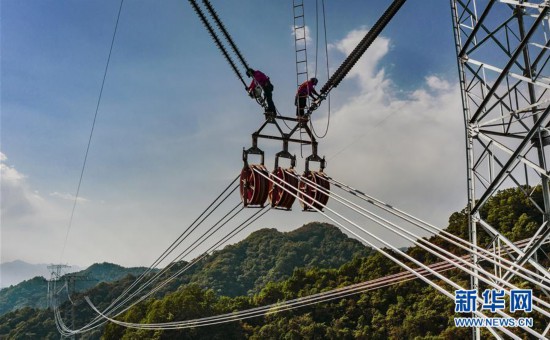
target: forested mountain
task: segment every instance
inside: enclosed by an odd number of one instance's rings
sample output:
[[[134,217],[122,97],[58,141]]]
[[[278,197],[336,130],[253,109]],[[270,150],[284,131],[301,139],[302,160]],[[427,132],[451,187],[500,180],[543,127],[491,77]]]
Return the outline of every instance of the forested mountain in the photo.
[[[253,308],[371,280],[402,272],[401,268],[382,255],[360,246],[357,241],[348,239],[334,227],[316,223],[289,233],[280,233],[271,229],[257,231],[244,240],[211,255],[163,293],[138,304],[117,318],[122,321],[147,324],[191,319]],[[289,311],[212,326],[179,330],[153,331],[131,329],[109,324],[83,336],[83,339],[167,339],[177,338],[194,339],[288,339],[311,338],[344,339],[460,339],[472,337],[470,329],[454,327],[454,302],[420,280],[411,280],[362,293]],[[540,222],[531,202],[523,199],[519,188],[500,191],[487,205],[481,214],[514,241],[522,239]],[[40,338],[49,339],[58,338],[51,312],[23,309],[0,317],[0,337],[26,338],[25,334],[40,334]],[[114,283],[103,283],[85,292],[100,309],[104,308],[134,280],[131,276]],[[455,234],[467,238],[467,214],[462,210],[451,215],[447,230]],[[77,294],[72,300],[77,300],[77,328],[95,316]],[[434,263],[440,261],[419,247],[411,247],[406,252],[425,263]],[[466,287],[470,277],[456,269],[446,275]],[[448,244],[437,235],[430,240],[456,254],[463,254],[462,250]],[[540,330],[546,324],[533,312],[535,328]],[[70,305],[66,304],[60,308],[66,321]],[[483,332],[482,338],[489,338],[491,334]],[[480,239],[487,239],[487,235],[480,233]],[[534,198],[540,204],[541,196]]]
[[[357,256],[366,256],[372,251],[354,239],[349,238],[337,228],[325,223],[309,223],[298,229],[287,233],[282,233],[274,229],[264,229],[254,232],[244,240],[234,245],[230,245],[208,257],[205,261],[198,266],[190,281],[199,285],[214,290],[218,295],[233,296],[246,295],[250,293],[258,292],[269,282],[276,282],[290,277],[296,267],[336,268]]]
[[[237,296],[260,291],[269,282],[278,282],[291,276],[295,268],[336,268],[354,258],[368,256],[372,251],[356,240],[348,237],[337,228],[328,224],[315,222],[307,224],[291,232],[283,233],[273,229],[262,229],[252,233],[245,239],[207,256],[164,288],[157,296],[174,291],[183,284],[194,283],[199,287],[213,289],[218,295]],[[143,267],[132,273],[117,265],[104,263],[94,265],[76,274],[96,278],[106,283],[95,286],[97,282],[83,281],[78,283],[78,291],[85,291],[85,288],[96,286],[86,292],[98,306],[104,308],[118,296],[114,292],[120,292],[133,281],[133,277],[129,276],[112,284],[108,284],[117,272],[136,276],[144,271]],[[94,316],[87,305],[81,303],[77,308],[79,317],[87,321]],[[176,264],[163,276],[167,278],[184,266],[185,261]],[[45,304],[46,281],[42,279],[43,284],[36,296],[40,296]],[[0,325],[17,315],[17,311],[0,319]],[[82,295],[72,296],[73,301],[79,299]],[[38,307],[28,303],[19,306]],[[37,306],[42,308],[46,304]]]
[[[0,315],[4,314],[12,310],[20,309],[26,307],[45,308],[47,305],[47,288],[48,286],[47,281],[44,277],[38,276],[20,283],[16,285],[0,290]]]
[[[297,339],[304,338],[353,339],[466,339],[471,337],[471,330],[467,328],[456,328],[453,323],[455,302],[419,280],[411,280],[357,295],[293,310],[216,326],[198,327],[180,330],[152,331],[131,329],[109,324],[104,332],[104,339],[129,339],[140,338],[163,339],[177,338],[196,339],[223,339],[227,333],[234,338],[267,339]],[[253,308],[375,279],[404,271],[398,266],[379,253],[369,257],[357,258],[335,269],[296,269],[287,280],[275,283],[270,282],[258,293],[251,297],[241,297],[233,298],[221,297],[211,290],[205,290],[195,286],[184,286],[174,293],[158,300],[151,300],[133,308],[120,319],[127,322],[140,323],[157,323],[197,318]],[[533,234],[533,228],[541,223],[540,214],[529,200],[524,198],[520,188],[500,191],[480,213],[514,242]],[[451,215],[447,231],[467,239],[467,215],[464,210]],[[419,247],[410,247],[407,253],[427,264],[441,261]],[[456,268],[447,275],[464,286],[468,286],[469,276]],[[464,254],[461,250],[435,236],[430,239],[455,254]],[[540,314],[530,314],[534,319],[535,328],[541,333],[546,325]],[[539,204],[543,203],[540,188],[534,188],[535,193],[534,200]],[[488,240],[489,236],[480,231],[479,236],[483,240]],[[482,338],[492,337],[486,330],[482,330]],[[521,286],[521,280],[515,283]],[[198,306],[191,309],[186,306]]]

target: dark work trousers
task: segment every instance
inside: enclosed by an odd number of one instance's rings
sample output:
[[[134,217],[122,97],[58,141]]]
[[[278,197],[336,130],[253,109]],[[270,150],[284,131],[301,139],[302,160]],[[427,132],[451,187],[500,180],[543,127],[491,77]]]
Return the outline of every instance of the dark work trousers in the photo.
[[[304,114],[304,110],[307,105],[307,96],[299,96],[297,95],[295,99],[295,105],[297,106],[296,115],[299,116],[303,116]]]
[[[276,109],[272,99],[273,85],[269,82],[263,87],[264,93],[264,97],[266,101],[267,105],[267,112],[276,113]]]

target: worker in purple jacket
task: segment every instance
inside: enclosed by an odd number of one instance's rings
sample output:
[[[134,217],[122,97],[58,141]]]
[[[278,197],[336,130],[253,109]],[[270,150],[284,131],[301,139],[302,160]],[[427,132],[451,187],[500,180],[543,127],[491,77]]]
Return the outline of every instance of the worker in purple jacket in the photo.
[[[307,97],[309,96],[315,99],[319,98],[319,94],[317,92],[314,87],[318,82],[317,78],[312,78],[300,85],[298,88],[295,99],[295,104],[297,107],[297,111],[296,113],[298,117],[304,117],[304,110],[307,105]]]
[[[267,108],[266,113],[275,114],[276,110],[275,106],[272,99],[272,93],[274,88],[269,79],[265,74],[260,71],[249,68],[246,73],[248,77],[252,77],[252,80],[248,88],[248,92],[250,96],[255,98],[261,95],[255,91],[258,86],[263,90],[265,99],[267,104]]]

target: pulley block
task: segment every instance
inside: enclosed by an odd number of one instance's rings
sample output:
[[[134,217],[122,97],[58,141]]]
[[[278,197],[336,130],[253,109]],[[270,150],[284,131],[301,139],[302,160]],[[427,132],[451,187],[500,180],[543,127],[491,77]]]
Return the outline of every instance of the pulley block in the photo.
[[[276,208],[290,210],[296,198],[298,185],[298,176],[296,172],[293,168],[284,169],[278,166],[270,175],[271,180],[269,184],[269,199],[273,208]]]
[[[330,184],[325,174],[321,171],[305,171],[299,182],[299,194],[300,202],[304,211],[322,210],[328,201],[329,197],[328,194],[330,190]]]
[[[264,165],[258,164],[253,164],[246,166],[242,169],[240,177],[240,191],[241,199],[245,207],[263,207],[267,199],[269,191],[269,182],[268,178],[269,174]]]

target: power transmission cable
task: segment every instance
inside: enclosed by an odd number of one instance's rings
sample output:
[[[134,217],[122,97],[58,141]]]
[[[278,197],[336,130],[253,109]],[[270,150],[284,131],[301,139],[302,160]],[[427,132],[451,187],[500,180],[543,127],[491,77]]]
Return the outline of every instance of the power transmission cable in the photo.
[[[192,325],[189,327],[193,327],[197,326],[196,321],[197,320],[194,320]],[[178,327],[175,328],[182,328],[178,326]],[[512,333],[511,336],[513,335]],[[164,327],[163,325],[162,327]]]
[[[127,302],[138,294],[144,289],[146,288],[158,278],[159,278],[176,264],[180,260],[185,256],[188,255],[195,249],[203,243],[206,239],[200,242],[201,237],[194,241],[190,247],[195,246],[195,247],[189,250],[189,247],[182,253],[165,268],[161,271],[157,273],[152,277],[143,285],[137,290],[120,303],[119,306],[123,306]],[[194,264],[198,261],[193,261],[182,269],[179,270],[170,277],[166,279],[156,287],[143,296],[139,298],[139,300],[132,304],[132,306],[136,304],[150,296],[155,293],[178,276],[182,274]],[[209,229],[206,231],[208,232],[218,225],[222,221],[226,218],[238,208],[241,204],[240,203],[233,208]],[[217,230],[222,227],[244,209],[242,208],[229,219],[224,223],[219,226]]]
[[[197,325],[196,321],[198,320],[193,320],[192,326],[196,326]],[[144,325],[139,325],[136,327],[145,328]],[[167,327],[164,324],[159,327]],[[351,230],[347,230],[349,231],[353,233]],[[358,236],[360,235],[355,235]],[[446,293],[449,294],[451,293]],[[172,329],[174,328],[169,328]],[[398,259],[397,261],[399,261]],[[171,325],[170,327],[172,327]],[[512,333],[511,335],[513,335]]]
[[[504,268],[539,286],[540,287],[546,289],[550,289],[549,286],[542,284],[542,281],[550,282],[546,278],[519,265],[513,262],[500,258],[497,260],[481,255],[486,260],[494,264]],[[359,209],[360,209],[376,217],[376,215],[364,208],[332,192],[327,191],[327,190],[303,176],[295,176],[300,180],[308,183],[313,186],[317,186],[316,190],[318,190],[332,197],[336,197],[341,200],[343,200]],[[431,233],[440,237],[450,243],[468,252],[473,252],[472,249],[460,243],[454,241],[443,235],[441,235],[433,231],[427,230]],[[537,281],[518,272],[510,267],[505,267],[497,261],[507,261],[512,266],[524,270],[529,274],[536,276],[541,281]],[[416,239],[423,240],[423,238],[418,235],[410,234]],[[394,216],[402,218],[391,211],[384,209],[384,210],[393,214]],[[396,228],[401,228],[386,220],[383,221],[386,223],[390,223]],[[406,219],[405,219],[408,222],[420,227],[423,227]],[[495,255],[485,250],[488,253],[495,257]],[[439,250],[442,247],[436,246]],[[467,242],[465,241],[459,238],[460,241]],[[410,233],[409,231],[405,230],[405,232]],[[348,205],[348,207],[353,208]]]
[[[420,275],[406,264],[373,243],[369,241],[355,232],[329,216],[323,211],[317,208],[315,204],[322,206],[322,204],[309,195],[303,193],[301,194],[313,203],[305,203],[311,205],[311,208],[320,213],[335,223],[336,223],[347,231],[369,245],[374,249],[381,253],[389,259],[402,267],[418,276],[419,278],[450,298],[454,298],[454,296],[446,290],[441,287],[434,282],[429,280],[425,276]],[[348,218],[330,208],[324,206],[327,210],[347,223],[362,231],[371,238],[383,244],[397,254],[405,258],[409,261],[425,269],[449,285],[458,289],[463,289],[458,284],[430,269],[417,260],[400,250],[390,242],[388,242],[369,231],[361,228],[359,225]],[[303,201],[303,198],[289,190],[283,185],[274,181],[260,171],[254,170],[261,176],[269,180],[269,181],[283,190]],[[520,327],[533,335],[540,336],[540,334],[527,327]],[[497,309],[496,313],[504,317],[510,317],[507,314]],[[481,303],[482,301],[478,298]]]
[[[178,239],[177,246],[194,230],[199,226],[221,205],[238,187],[238,185],[222,199],[199,223],[190,231],[189,231],[192,226],[211,208],[233,184],[239,177],[238,175],[228,186],[203,212],[184,232]],[[139,278],[134,281],[131,286],[125,289],[107,308],[104,312],[106,313],[110,310],[114,308],[116,303],[122,298],[146,276],[143,273]],[[171,249],[168,253],[171,253],[175,248],[174,243],[167,249]],[[160,258],[166,257],[167,250],[163,254]],[[157,273],[158,274],[155,278],[168,268],[164,268],[161,272]],[[91,321],[86,327],[98,320],[96,317],[96,320]],[[182,238],[182,236],[187,233],[187,236]],[[155,263],[159,263],[156,260]],[[140,291],[144,288],[142,287]],[[153,267],[152,265],[150,269]]]
[[[356,294],[393,285],[414,279],[413,275],[406,272],[398,274],[394,274],[395,278],[384,278],[376,279],[325,292],[310,295],[268,305],[245,310],[245,311],[230,313],[193,320],[178,322],[159,323],[147,324],[120,323],[113,319],[109,320],[121,325],[136,328],[134,325],[142,325],[147,327],[143,329],[161,329],[166,330],[170,327],[175,327],[172,329],[180,329],[184,326],[194,327],[209,326],[225,322],[241,320],[270,314],[307,306],[314,304],[327,302],[336,299],[342,298]],[[443,271],[453,269],[449,266],[440,270]]]
[[[190,268],[199,261],[202,257],[198,258],[200,259],[195,259],[163,281],[156,286],[151,290],[130,305],[126,307],[123,311],[118,312],[117,315],[127,310],[136,304],[144,300],[150,296],[157,292],[177,277],[182,274]],[[127,302],[138,294],[144,289],[148,287],[154,281],[162,275],[158,273],[146,282],[139,290],[135,292],[122,302],[119,306],[123,306]],[[240,204],[240,203],[232,209],[215,224],[214,227],[216,226],[234,211]],[[186,250],[184,254],[188,254],[202,244],[205,240],[202,241],[195,245],[198,242],[200,238],[193,243],[195,247],[190,250]],[[219,226],[218,229],[222,227],[244,209],[243,207],[229,219]],[[184,256],[183,252],[175,261],[171,263],[167,270],[164,270],[163,273],[168,271],[176,262],[176,261]]]
[[[458,268],[471,275],[473,274],[470,270],[463,267],[458,262],[462,263],[473,268],[477,268],[474,264],[463,259],[449,252],[435,244],[431,243],[419,236],[386,220],[346,199],[338,195],[328,192],[320,186],[306,178],[300,178],[301,181],[309,182],[313,186],[317,186],[316,190],[324,193],[351,209],[399,236],[404,238],[436,256],[447,261],[451,258],[455,261]],[[503,286],[498,286],[495,284],[499,282],[513,289],[519,288],[481,268],[478,269],[490,279],[488,280],[480,276],[480,278],[495,288],[499,289]],[[516,274],[542,288],[549,289],[541,283],[514,271]],[[535,301],[548,307],[550,307],[548,303],[535,297]],[[444,254],[442,254],[426,247],[424,243],[433,248]],[[492,261],[496,265],[500,265],[497,261]],[[356,209],[348,204],[355,205]],[[404,233],[410,235],[412,238],[403,234]],[[547,312],[542,311],[543,315]],[[546,315],[550,317],[550,313]],[[357,208],[361,209],[362,211],[358,210]]]
[[[234,189],[209,213],[206,216],[202,221],[198,223],[196,227],[191,230],[191,229],[212,207],[230,188],[239,178],[238,175],[214,200],[180,235],[153,263],[150,267],[135,280],[133,284],[120,294],[125,295],[127,291],[129,291],[163,261],[175,249],[199,226],[228,198],[230,194],[238,188],[238,186],[234,187]]]
[[[112,53],[120,17],[123,4],[124,0],[121,0],[117,16],[114,30],[107,60],[104,72],[100,90],[98,99],[90,132],[83,162],[72,209],[61,253],[59,262],[61,263],[63,258],[66,247],[68,240],[69,234],[72,226],[74,215],[80,192],[82,182],[87,162],[89,152],[92,140],[94,130],[98,115],[100,105],[102,97],[104,87]]]
[[[326,21],[325,3],[324,0],[321,0],[322,2],[323,23],[324,33],[325,60],[326,62],[326,71],[327,79],[331,78],[330,77],[329,65],[328,48],[327,30]],[[330,92],[327,97],[328,103],[328,110],[327,123],[325,131],[322,135],[318,135],[314,127],[312,120],[310,120],[310,124],[312,132],[317,138],[321,139],[325,138],[328,133],[329,128],[330,124],[331,112],[331,107]],[[317,50],[316,53],[316,62],[315,77],[317,77]],[[316,49],[318,46],[318,28],[317,31],[317,40]],[[316,12],[317,8],[318,0],[316,2]],[[318,26],[318,14],[317,16],[317,28]]]
[[[163,281],[162,287],[166,284],[171,280],[179,275],[196,263],[210,252],[217,249],[254,222],[261,217],[268,211],[270,211],[265,209],[259,210],[252,216],[247,219],[229,233],[222,239],[212,246],[200,257],[196,259],[183,268],[178,272],[164,282]],[[134,303],[123,310],[118,312],[116,315],[119,315],[127,310],[137,303],[145,299],[142,297],[140,300]],[[74,333],[78,333],[90,330],[91,329],[81,329],[77,330],[73,330]],[[161,288],[157,287],[153,292],[148,294],[148,296],[157,291]]]
[[[222,192],[193,222],[178,238],[154,263],[146,272],[150,273],[153,267],[160,263],[158,259],[164,259],[178,246],[199,226],[224,202],[225,202],[230,195],[239,187],[237,186],[224,197],[195,227],[191,229],[197,222],[227,191],[239,177],[238,175]],[[142,280],[146,277],[147,273],[143,273],[127,288],[108,306],[104,312],[109,314],[110,310],[118,308],[116,304]],[[147,285],[165,272],[172,267],[174,260],[170,265],[154,275],[146,284]],[[141,292],[145,286],[143,286],[136,291]],[[131,297],[135,296],[137,294],[135,291]],[[128,298],[123,302],[124,303],[128,302]]]
[[[504,285],[512,289],[518,289],[518,287],[510,283],[482,268],[455,255],[433,243],[432,243],[413,233],[359,206],[348,200],[343,201],[341,196],[330,193],[320,186],[316,190],[323,192],[342,204],[347,207],[376,223],[388,230],[416,245],[421,248],[445,261],[449,261],[454,260],[455,266],[470,275],[476,275],[490,286],[498,289],[502,289]],[[532,299],[550,309],[550,304],[536,297]],[[473,272],[469,269],[460,264],[460,263],[478,270],[486,276],[482,276]],[[534,280],[530,281],[542,288],[549,289]],[[550,318],[550,314],[542,309],[538,311]],[[302,178],[302,181],[310,182],[310,185],[317,185],[311,181],[306,178]],[[525,279],[530,280],[530,278],[517,273]],[[355,205],[358,209],[349,205],[349,203]],[[359,229],[365,230],[363,227]],[[428,248],[433,247],[434,249]],[[495,261],[494,263],[498,265]]]
[[[334,185],[373,205],[381,209],[407,221],[410,223],[444,239],[449,242],[451,242],[449,238],[463,244],[461,248],[468,247],[473,248],[479,252],[481,257],[496,257],[495,254],[484,248],[473,244],[443,229],[421,220],[373,197],[350,187],[329,177],[329,181]],[[539,280],[550,283],[550,281],[547,276],[543,276],[525,267],[501,257],[499,257],[498,261],[502,261],[514,268],[523,271]],[[467,251],[471,252],[474,250],[468,249]]]
[[[381,226],[394,232],[397,229],[414,237],[414,239],[407,238],[407,239],[423,248],[423,244],[419,244],[414,240],[419,240],[435,248],[439,251],[443,252],[452,257],[455,256],[444,249],[435,244],[431,243],[419,236],[386,220],[385,220],[348,200],[345,201],[368,213],[378,219],[383,221],[383,223],[375,220],[368,216],[366,217],[381,225]],[[535,280],[512,269],[504,266],[498,262],[504,260],[501,258],[495,260],[485,257],[486,260],[511,272],[534,284],[543,289],[549,289],[549,287],[545,285],[540,281]],[[490,273],[486,272],[484,273],[492,278],[496,282],[502,282],[512,288],[518,288],[511,285],[507,281],[503,281],[501,278],[497,277]],[[467,251],[472,253],[471,249],[451,240],[447,239],[447,241],[454,245],[458,246]],[[318,186],[317,190],[329,195],[324,188]],[[312,185],[318,185],[305,178],[300,180],[308,182]],[[428,250],[438,257],[442,257],[438,253]],[[331,197],[334,196],[342,198],[341,196],[330,193]],[[474,265],[469,262],[465,264],[473,267]],[[357,212],[362,213],[353,208],[348,205],[348,207],[353,209]],[[394,229],[387,225],[384,225],[384,223],[390,224]],[[538,301],[544,304],[547,302]],[[545,279],[544,278],[539,276],[539,278]]]
[[[166,327],[166,323],[161,325],[156,329],[176,329],[183,328],[183,327],[177,326],[176,323],[170,323],[171,325]],[[199,320],[192,320],[186,322],[187,324],[188,325],[184,327],[195,327],[198,326],[197,321]],[[147,325],[143,325],[139,324],[130,325],[126,324],[125,326],[134,326],[137,328],[151,329],[152,328],[147,328]],[[499,329],[503,332],[514,338],[517,338],[514,334],[504,329]],[[481,316],[485,316],[481,313],[477,312],[477,315]],[[347,229],[342,225],[346,230],[353,233],[354,232],[348,229]],[[414,271],[413,269],[412,272],[413,274],[418,275]],[[449,293],[444,290],[442,291],[446,292],[449,296],[451,294]],[[275,186],[276,185],[280,185],[277,183],[273,182]],[[88,304],[92,302],[88,300]],[[405,265],[406,266],[405,264],[401,263],[401,265]],[[287,190],[284,187],[283,190]],[[117,320],[113,320],[114,323]],[[325,215],[322,211],[321,213]],[[399,262],[399,260],[395,259],[396,260]],[[235,320],[231,320],[229,321],[233,321]],[[211,323],[209,324],[213,324],[215,323]],[[168,327],[172,327],[170,328],[166,328]],[[443,279],[445,280],[444,276]],[[539,333],[534,332],[537,334]]]

